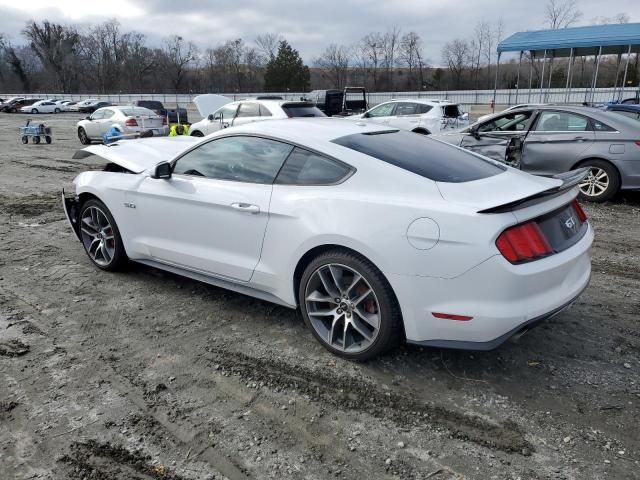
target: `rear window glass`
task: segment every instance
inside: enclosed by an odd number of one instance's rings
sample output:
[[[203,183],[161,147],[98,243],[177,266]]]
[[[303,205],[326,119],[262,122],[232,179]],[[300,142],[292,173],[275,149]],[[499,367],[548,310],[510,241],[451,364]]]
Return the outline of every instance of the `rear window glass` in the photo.
[[[137,106],[150,109],[153,110],[159,110],[163,109],[163,105],[161,102],[157,101],[137,101]]]
[[[442,107],[443,116],[447,117],[448,118],[456,118],[461,117],[462,113],[458,105],[446,105]]]
[[[295,185],[327,185],[336,184],[353,172],[352,168],[346,165],[341,163],[309,151],[296,147],[292,151],[278,175],[276,179],[276,184]]]
[[[306,104],[285,104],[281,106],[286,115],[291,118],[296,117],[327,117],[324,113],[316,107],[312,105]]]
[[[334,139],[334,143],[370,156],[435,181],[441,182],[458,183],[482,179],[496,175],[507,169],[475,155],[439,141],[409,131],[387,131],[381,132],[354,134]]]
[[[142,115],[147,116],[156,116],[155,112],[146,108],[138,107],[131,107],[129,108],[121,108],[120,111],[126,116],[138,116]]]

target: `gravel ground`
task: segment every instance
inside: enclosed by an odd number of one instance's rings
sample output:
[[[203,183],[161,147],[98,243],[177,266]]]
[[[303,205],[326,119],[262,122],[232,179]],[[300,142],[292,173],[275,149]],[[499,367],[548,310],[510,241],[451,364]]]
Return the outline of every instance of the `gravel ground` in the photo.
[[[612,203],[586,206],[596,231],[592,284],[572,308],[496,351],[481,353],[404,347],[378,360],[359,364],[336,359],[318,345],[293,311],[136,264],[123,274],[103,273],[92,266],[67,225],[59,203],[59,193],[78,172],[102,165],[70,158],[80,145],[74,132],[75,114],[40,117],[55,129],[52,145],[22,145],[16,130],[28,117],[2,114],[0,122],[0,402],[0,477],[8,479],[325,479],[617,479],[640,478],[640,326],[640,194],[628,194]]]

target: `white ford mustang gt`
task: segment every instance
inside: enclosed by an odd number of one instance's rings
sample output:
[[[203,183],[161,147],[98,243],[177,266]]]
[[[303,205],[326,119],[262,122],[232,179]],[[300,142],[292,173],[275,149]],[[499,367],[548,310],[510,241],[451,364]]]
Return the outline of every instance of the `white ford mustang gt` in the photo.
[[[594,233],[576,198],[583,171],[575,171],[552,178],[535,177],[422,135],[369,124],[328,119],[293,119],[243,125],[201,138],[155,138],[89,147],[76,153],[76,158],[97,154],[108,162],[104,170],[83,172],[75,180],[76,196],[62,198],[66,214],[91,261],[102,270],[115,270],[132,260],[293,308],[299,307],[314,336],[331,352],[351,359],[365,359],[379,354],[401,340],[428,346],[488,350],[571,304],[588,285],[591,268],[589,252]]]

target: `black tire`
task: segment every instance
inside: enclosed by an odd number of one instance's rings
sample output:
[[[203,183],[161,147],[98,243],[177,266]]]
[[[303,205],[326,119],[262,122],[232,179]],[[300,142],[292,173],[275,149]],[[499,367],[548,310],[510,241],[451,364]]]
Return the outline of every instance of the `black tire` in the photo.
[[[194,130],[190,135],[190,136],[199,137],[204,137],[204,134],[201,132],[197,130]]]
[[[104,203],[97,199],[93,198],[84,203],[80,209],[79,224],[82,225],[82,219],[86,211],[91,207],[98,208],[107,218],[113,232],[114,242],[114,253],[110,262],[106,264],[97,263],[88,250],[87,244],[81,239],[85,252],[93,264],[100,269],[107,271],[118,271],[123,270],[127,263],[128,259],[124,248],[119,230],[113,216]]]
[[[39,144],[40,142],[40,137],[38,136],[34,136],[32,140],[34,144]]]
[[[52,142],[52,137],[50,136],[45,136],[45,140],[47,144],[51,144]]]
[[[78,137],[82,145],[87,145],[91,144],[91,141],[89,137],[88,137],[84,128],[80,127],[78,130]]]
[[[397,346],[405,337],[400,309],[398,303],[390,285],[384,276],[375,265],[365,258],[347,250],[336,249],[321,254],[312,260],[305,269],[301,277],[298,292],[298,301],[301,313],[305,323],[319,342],[328,350],[334,354],[347,359],[361,361],[375,357]],[[379,326],[377,337],[366,349],[356,353],[346,352],[334,347],[322,336],[317,332],[309,317],[305,299],[307,287],[312,277],[320,268],[330,264],[337,264],[346,266],[360,274],[372,289],[378,302]]]
[[[616,167],[604,160],[593,159],[584,161],[578,167],[580,168],[587,167],[591,170],[589,176],[584,180],[588,181],[595,181],[595,176],[599,175],[603,172],[606,174],[607,186],[603,191],[599,191],[595,186],[592,195],[588,194],[590,190],[588,186],[584,187],[581,185],[579,199],[596,203],[601,203],[610,200],[616,196],[619,191],[621,182],[619,173]]]
[[[58,114],[62,111],[58,108],[55,108],[54,111],[55,114]]]
[[[22,136],[21,140],[23,144],[28,144],[28,137],[26,136]]]
[[[34,107],[31,111],[32,114],[38,114],[38,110],[35,108]]]
[[[420,128],[413,130],[414,133],[417,133],[423,135],[430,135],[430,133],[428,130]]]

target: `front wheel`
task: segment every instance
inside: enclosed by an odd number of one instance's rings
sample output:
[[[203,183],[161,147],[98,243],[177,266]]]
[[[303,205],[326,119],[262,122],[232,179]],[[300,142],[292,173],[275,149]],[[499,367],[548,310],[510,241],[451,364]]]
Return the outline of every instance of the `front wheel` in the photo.
[[[110,212],[102,202],[96,199],[92,199],[84,203],[80,213],[79,226],[81,239],[86,253],[94,265],[103,270],[112,271],[120,270],[126,264],[127,258],[118,228]]]
[[[41,140],[39,136],[34,136],[32,139],[33,143],[35,144],[39,144]]]
[[[196,130],[190,134],[191,136],[198,137],[202,137],[204,136],[203,133],[197,130]]]
[[[34,108],[31,110],[32,115],[33,114],[37,114],[38,112],[38,110]]]
[[[589,172],[587,176],[579,185],[580,193],[580,199],[598,203],[607,201],[614,197],[618,192],[620,185],[620,177],[616,168],[611,164],[605,161],[599,160],[590,160],[581,164],[580,167],[585,167],[589,168]]]
[[[58,108],[57,107],[54,111],[55,114],[57,114],[61,112],[62,111]]]
[[[50,136],[45,136],[45,140],[47,144],[51,144],[52,142],[52,137]]]
[[[85,130],[82,127],[78,129],[78,137],[82,145],[88,145],[92,142],[91,141],[87,134]]]
[[[396,345],[403,335],[400,310],[390,285],[379,270],[369,261],[359,255],[343,250],[335,250],[317,256],[306,268],[301,278],[298,294],[299,303],[304,320],[316,338],[326,349],[339,356],[355,360],[365,360],[376,356]]]
[[[26,136],[22,136],[21,140],[23,144],[27,144],[28,142],[28,137]]]

